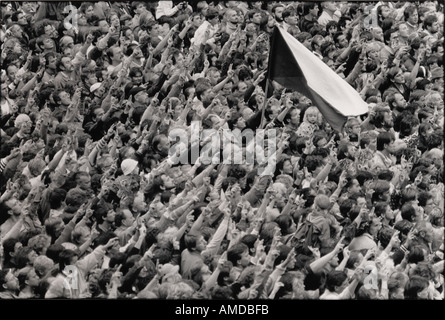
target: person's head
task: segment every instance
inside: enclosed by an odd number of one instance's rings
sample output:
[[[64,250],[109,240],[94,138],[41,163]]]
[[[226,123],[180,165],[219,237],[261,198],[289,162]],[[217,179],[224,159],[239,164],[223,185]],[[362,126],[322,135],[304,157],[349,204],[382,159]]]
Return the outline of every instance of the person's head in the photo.
[[[399,138],[402,139],[406,137],[410,136],[415,133],[418,132],[419,122],[418,117],[408,112],[405,112],[400,115],[402,117],[401,118],[398,125],[399,125]]]
[[[333,36],[334,35],[338,32],[338,23],[336,21],[332,20],[326,24],[326,31],[329,35]]]
[[[109,49],[108,48],[107,54],[112,63],[120,63],[124,57],[124,54],[121,47],[116,46]]]
[[[277,167],[277,173],[281,174],[285,174],[292,175],[293,171],[293,166],[290,158],[289,157],[285,157],[285,158],[280,160],[277,164],[276,169]]]
[[[282,16],[284,9],[285,11],[285,6],[282,4],[280,3],[276,3],[272,6],[271,11],[272,15],[278,23],[283,22],[283,16]]]
[[[78,187],[83,190],[86,191],[90,190],[91,186],[91,178],[90,174],[84,171],[79,171],[81,172],[77,172],[75,176],[75,179],[77,186]]]
[[[64,271],[67,266],[74,265],[77,261],[79,256],[79,252],[69,249],[63,249],[59,254],[59,269],[60,271]]]
[[[408,25],[405,23],[400,23],[398,26],[398,36],[402,38],[407,39],[409,36],[409,32]]]
[[[44,55],[46,61],[45,66],[48,69],[55,71],[57,70],[58,60],[59,62],[57,55],[56,56],[55,52],[49,52]]]
[[[413,223],[415,222],[416,214],[416,212],[414,206],[410,203],[406,203],[402,205],[401,210],[401,217],[406,220]]]
[[[31,133],[32,123],[32,121],[30,117],[26,114],[22,113],[17,116],[14,122],[14,127],[19,129],[19,131],[25,134],[27,134]]]
[[[434,203],[433,196],[430,192],[426,191],[420,191],[418,195],[418,205],[424,208],[425,215],[426,214],[430,215],[430,214],[434,207]]]
[[[211,66],[207,71],[207,76],[210,81],[211,85],[216,85],[220,79],[221,73],[217,67]]]
[[[19,70],[17,66],[13,64],[11,64],[6,67],[6,73],[10,81],[14,81],[16,79],[16,75],[18,71]]]
[[[292,233],[296,231],[296,225],[291,215],[287,214],[282,214],[273,220],[277,223],[281,230],[281,234],[283,235],[287,235]]]
[[[29,287],[33,289],[38,287],[40,282],[40,279],[34,267],[28,267],[24,268],[20,270],[17,277],[19,281],[19,285],[20,289],[23,289],[28,286]]]
[[[434,109],[434,107],[437,107],[438,110],[443,110],[444,102],[439,92],[433,91],[427,97],[426,105]]]
[[[338,160],[347,159],[349,159],[354,160],[357,153],[357,146],[352,143],[348,141],[341,141],[339,144],[338,148],[337,155]]]
[[[19,283],[18,278],[14,275],[13,271],[14,270],[10,268],[7,268],[0,270],[0,292],[8,292],[17,293],[19,289]]]
[[[1,95],[2,99],[8,97],[9,95],[9,90],[7,82],[2,81],[1,84]]]
[[[83,244],[87,241],[88,238],[90,233],[90,229],[86,226],[76,226],[72,232],[71,235],[72,244],[73,243],[78,246],[82,245]]]
[[[20,249],[15,256],[14,260],[16,265],[18,269],[24,268],[28,266],[32,266],[35,259],[38,255],[31,247],[27,246],[25,246]]]
[[[239,20],[239,16],[236,10],[232,9],[227,9],[224,14],[224,20],[230,23],[234,24],[238,24]]]
[[[432,34],[436,34],[439,30],[440,26],[437,16],[433,14],[429,14],[431,15],[426,16],[424,20],[423,21],[423,25],[424,29]]]
[[[311,43],[311,47],[312,51],[316,51],[321,52],[321,50],[322,46],[325,41],[323,36],[316,34],[312,39]]]
[[[418,246],[415,246],[411,247],[409,252],[407,255],[407,262],[410,264],[416,264],[425,260],[425,255],[423,250],[422,247]]]
[[[6,55],[13,53],[16,54],[22,54],[22,47],[17,37],[11,37],[6,39],[5,39],[2,50],[6,53]]]
[[[331,292],[340,293],[349,285],[348,278],[346,272],[337,270],[333,270],[327,274],[326,279],[326,283],[325,285],[327,290]]]
[[[199,28],[198,27],[202,24],[203,20],[203,17],[201,13],[197,12],[196,12],[191,15],[192,23],[193,27]]]
[[[246,126],[246,121],[239,112],[235,112],[231,114],[231,118],[230,119],[227,123],[230,129],[232,130],[236,128],[240,130],[243,130]]]
[[[380,41],[383,42],[384,40],[383,33],[383,29],[380,27],[373,27],[371,31],[374,38],[374,40]]]
[[[210,24],[214,26],[218,24],[220,20],[219,12],[215,9],[213,8],[209,8],[206,12],[205,18]]]
[[[427,243],[431,243],[433,239],[433,228],[432,224],[428,221],[423,220],[416,223],[415,227],[417,230],[417,237],[421,239]]]
[[[107,20],[106,19],[102,19],[97,22],[97,24],[98,30],[103,34],[107,34],[109,31],[110,26]]]
[[[141,85],[143,76],[142,71],[139,67],[134,67],[130,69],[129,73],[129,77],[130,77],[133,84],[137,86]]]
[[[306,122],[310,124],[318,124],[318,122],[320,111],[314,106],[310,106],[305,110],[304,115],[303,122]]]
[[[395,92],[395,93],[390,95],[387,97],[387,101],[391,109],[395,109],[400,112],[401,112],[406,109],[407,105],[407,102],[401,93]]]
[[[378,292],[375,288],[362,285],[360,285],[356,293],[356,299],[359,300],[376,300],[378,297]]]
[[[57,66],[58,70],[65,72],[72,72],[74,69],[74,67],[71,62],[72,60],[72,58],[67,56],[63,56],[58,62]]]
[[[318,3],[314,2],[304,2],[298,6],[297,10],[300,16],[309,16],[307,17],[311,20],[318,18],[318,14],[319,10]]]
[[[395,214],[388,202],[379,201],[381,202],[377,202],[374,206],[375,210],[374,212],[376,216],[388,221],[393,221],[395,218]]]
[[[65,228],[65,224],[62,219],[63,218],[57,217],[51,217],[46,220],[45,221],[45,225],[44,223],[46,233],[51,237],[53,242],[54,240],[58,238],[64,229]]]
[[[421,276],[415,275],[414,275],[410,277],[409,278],[405,285],[404,292],[404,299],[407,300],[424,300],[428,299],[428,291],[429,283],[428,279],[425,278]]]
[[[404,188],[400,193],[401,196],[400,200],[402,204],[408,203],[413,204],[417,204],[418,191],[416,187],[412,186],[411,186]]]
[[[403,272],[393,272],[389,277],[388,281],[389,299],[403,299],[403,293],[405,284],[408,279],[408,276]]]
[[[315,196],[314,203],[314,207],[315,211],[322,212],[327,212],[327,211],[331,206],[329,199],[329,197],[323,194],[319,194]]]
[[[215,96],[215,94],[209,84],[205,83],[200,83],[196,86],[195,93],[197,98],[205,104],[207,103],[210,104],[210,103],[213,99]]]
[[[21,26],[17,23],[15,23],[10,26],[12,27],[9,27],[9,31],[12,37],[19,39],[22,37],[23,37],[23,31],[22,26]]]
[[[11,16],[11,18],[12,22],[16,23],[21,26],[26,26],[28,25],[28,21],[26,15],[26,13],[20,10],[19,11],[13,12]]]
[[[58,105],[65,108],[69,106],[71,103],[71,97],[68,91],[63,89],[59,89],[54,92],[53,95],[54,102]]]
[[[304,45],[307,49],[312,50],[311,45],[312,35],[308,32],[299,32],[295,37],[298,41]],[[347,42],[346,45],[347,47]]]
[[[376,147],[378,151],[385,151],[389,153],[393,153],[394,151],[394,143],[395,139],[394,135],[390,132],[381,132],[377,137],[377,145]]]
[[[29,247],[35,251],[38,255],[42,255],[46,254],[47,249],[51,244],[51,239],[48,235],[42,234],[37,234],[29,239],[28,242],[28,247]]]
[[[47,276],[55,267],[54,261],[45,255],[39,255],[39,256],[35,258],[33,265],[34,268],[37,274],[40,278],[43,278]]]
[[[282,20],[283,21],[287,24],[291,26],[296,26],[298,23],[298,19],[297,10],[292,6],[288,6],[284,10],[283,9],[281,14]]]
[[[170,143],[169,139],[166,135],[162,134],[161,134],[154,136],[152,143],[153,150],[161,154],[168,154],[169,148],[170,150]]]
[[[242,267],[242,268],[246,267],[249,264],[250,260],[249,249],[247,245],[241,242],[239,242],[234,245],[228,249],[227,254],[227,260],[232,263],[233,266]]]
[[[203,235],[199,233],[189,233],[184,236],[184,242],[185,246],[189,251],[193,251],[202,252],[205,248],[207,244],[207,243]]]
[[[22,244],[17,238],[8,238],[3,241],[3,264],[5,267],[10,264],[15,265],[13,261],[16,254],[23,245]]]
[[[388,76],[389,80],[396,84],[402,85],[400,84],[405,84],[406,81],[403,70],[399,67],[395,66],[388,70]]]
[[[15,196],[12,197],[4,202],[4,207],[2,207],[8,211],[6,212],[14,216],[18,216],[21,214],[22,210],[22,206],[20,202]]]
[[[116,214],[115,210],[110,206],[106,206],[108,207],[99,207],[94,210],[94,217],[96,218],[97,224],[103,224],[105,223],[110,224],[114,223],[116,215]]]
[[[410,5],[406,7],[403,13],[404,15],[404,20],[412,25],[416,25],[418,23],[419,19],[417,8],[415,5]]]
[[[354,137],[358,138],[358,135],[359,137],[361,131],[360,122],[357,118],[349,118],[346,122],[344,126],[345,131],[350,137]]]

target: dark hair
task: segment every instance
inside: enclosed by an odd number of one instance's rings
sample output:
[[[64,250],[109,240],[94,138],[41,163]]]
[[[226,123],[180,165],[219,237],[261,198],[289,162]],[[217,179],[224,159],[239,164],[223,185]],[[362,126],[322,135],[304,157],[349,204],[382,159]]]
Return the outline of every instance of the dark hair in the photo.
[[[65,248],[60,244],[53,244],[48,247],[46,252],[46,256],[54,261],[55,264],[59,263],[59,255]]]
[[[290,234],[293,220],[292,216],[289,214],[282,214],[275,218],[274,222],[276,222],[280,228],[281,229],[281,233],[282,235],[286,235]]]
[[[53,209],[57,209],[61,207],[64,200],[65,200],[67,193],[66,189],[58,188],[56,189],[52,190],[49,197],[50,208]]]
[[[415,12],[417,12],[417,7],[415,5],[411,5],[410,3],[410,5],[406,7],[403,13],[404,15],[404,20],[407,21],[410,16]]]
[[[310,13],[308,12],[316,7],[314,6],[318,6],[318,3],[314,2],[304,2],[300,4],[299,4],[297,8],[297,12],[300,16],[304,16]]]
[[[0,292],[6,291],[4,290],[6,289],[2,286],[6,283],[6,278],[7,274],[11,271],[13,271],[13,269],[9,268],[5,268],[1,270],[0,271]]]
[[[390,228],[391,227],[384,226],[379,230],[377,235],[378,241],[380,241],[381,246],[385,248],[387,247],[395,231],[394,229]]]
[[[11,263],[12,265],[12,256],[9,254],[15,251],[15,245],[19,242],[21,242],[16,238],[8,238],[2,243],[3,249],[3,266],[5,267],[9,264]]]
[[[78,254],[76,251],[69,249],[65,249],[61,251],[59,255],[59,271],[63,271],[65,268],[67,266],[71,264],[71,261],[74,256],[78,256]]]
[[[326,279],[326,283],[325,285],[327,290],[334,292],[336,287],[342,285],[347,278],[348,278],[346,273],[343,271],[333,270],[327,274]]]
[[[418,298],[418,293],[422,291],[429,286],[429,280],[421,276],[416,275],[412,275],[408,280],[405,286],[404,291],[404,298],[406,299],[417,300]]]
[[[253,234],[245,234],[245,235],[241,237],[240,241],[248,246],[250,250],[255,248],[255,244],[258,239],[258,236]]]
[[[385,144],[389,144],[394,141],[395,141],[395,139],[394,135],[390,132],[380,132],[377,137],[377,145],[376,147],[378,151],[380,151],[384,150],[384,148]]]
[[[425,260],[425,258],[423,250],[421,246],[418,245],[411,248],[407,256],[407,261],[410,265],[412,263],[416,264]]]
[[[184,241],[185,247],[189,250],[194,250],[196,247],[198,240],[202,235],[199,233],[187,233],[184,237]]]
[[[237,243],[227,250],[227,260],[232,263],[233,266],[237,266],[238,264],[238,260],[241,259],[241,256],[244,252],[249,250],[248,246],[244,243],[241,242]]]
[[[431,27],[434,22],[438,21],[438,19],[435,14],[430,14],[423,20],[423,24],[426,30],[427,27]]]
[[[416,214],[416,212],[414,208],[411,204],[406,203],[402,205],[401,210],[401,217],[404,219],[413,223],[415,222]]]

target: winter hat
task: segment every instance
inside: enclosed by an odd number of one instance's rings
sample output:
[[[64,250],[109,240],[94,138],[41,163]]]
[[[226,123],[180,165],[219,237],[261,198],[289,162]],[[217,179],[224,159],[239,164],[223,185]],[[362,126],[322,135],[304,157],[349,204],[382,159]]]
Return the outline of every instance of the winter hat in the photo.
[[[91,84],[90,91],[91,92],[93,92],[101,86],[101,82],[98,82],[96,83],[92,85]]]
[[[138,163],[136,160],[132,159],[124,159],[121,164],[121,168],[124,174],[125,175],[129,175],[135,169],[138,164]]]

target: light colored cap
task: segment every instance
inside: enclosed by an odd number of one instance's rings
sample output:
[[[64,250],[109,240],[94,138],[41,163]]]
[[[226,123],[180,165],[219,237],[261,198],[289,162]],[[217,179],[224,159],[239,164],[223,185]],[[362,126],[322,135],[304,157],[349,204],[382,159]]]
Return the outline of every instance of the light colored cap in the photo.
[[[121,164],[121,168],[124,174],[125,175],[129,175],[135,169],[138,164],[138,163],[136,160],[132,159],[124,159]]]

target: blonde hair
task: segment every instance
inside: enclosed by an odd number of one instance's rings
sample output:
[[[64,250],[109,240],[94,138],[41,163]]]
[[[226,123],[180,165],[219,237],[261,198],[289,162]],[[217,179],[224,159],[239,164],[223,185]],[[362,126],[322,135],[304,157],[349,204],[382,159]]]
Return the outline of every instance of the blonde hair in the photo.
[[[180,300],[181,299],[191,299],[194,293],[194,289],[188,284],[184,282],[181,281],[173,285],[168,291],[168,293],[166,299]]]
[[[307,119],[308,114],[313,114],[317,115],[317,122],[318,120],[318,119],[321,114],[317,107],[313,106],[311,106],[307,108],[304,113],[303,122],[308,122]]]

